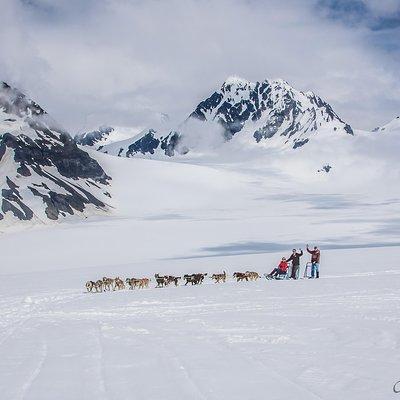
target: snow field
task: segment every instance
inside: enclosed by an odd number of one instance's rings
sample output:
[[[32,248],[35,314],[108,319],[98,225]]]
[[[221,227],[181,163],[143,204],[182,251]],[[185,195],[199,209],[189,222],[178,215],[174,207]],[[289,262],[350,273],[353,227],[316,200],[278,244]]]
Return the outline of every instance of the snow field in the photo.
[[[0,240],[1,267],[0,272],[0,397],[7,400],[134,399],[168,400],[173,399],[270,399],[283,400],[384,399],[397,398],[392,391],[393,383],[399,380],[399,342],[400,277],[398,240],[400,192],[398,186],[397,137],[346,138],[339,147],[334,137],[331,146],[320,146],[318,139],[282,160],[282,155],[251,159],[246,151],[240,161],[228,162],[212,157],[196,165],[151,160],[119,159],[96,152],[96,156],[112,178],[113,210],[109,217],[95,216],[84,220],[73,218],[61,224],[15,232],[7,230]],[[85,292],[85,281],[106,277],[153,277],[154,273],[177,275],[198,272],[216,273],[226,269],[230,277],[226,284],[213,284],[208,279],[204,285],[117,291],[94,294]],[[230,278],[235,271],[255,270],[262,274],[271,270],[283,256],[288,256],[293,247],[305,249],[306,242],[322,248],[321,276],[320,280],[235,282]],[[328,174],[316,174],[323,163],[331,163],[334,169]],[[310,258],[304,254],[302,265]]]
[[[208,279],[204,285],[118,291],[93,294],[84,292],[84,277],[101,272],[93,268],[27,274],[9,275],[1,283],[0,311],[3,317],[0,324],[0,388],[4,399],[89,399],[95,396],[101,399],[257,399],[261,398],[284,399],[391,398],[391,388],[397,377],[399,334],[400,270],[362,264],[349,271],[343,260],[364,255],[358,250],[324,252],[341,263],[335,270],[325,269],[320,280],[235,282],[230,277],[226,284],[212,284]],[[133,266],[113,266],[118,275],[128,275]],[[373,249],[366,252],[374,260],[373,252],[384,254],[383,250]],[[219,263],[233,262],[232,257],[225,257]],[[395,259],[398,253],[396,248],[389,257]],[[217,260],[207,260],[210,269]],[[198,270],[206,268],[205,262]]]

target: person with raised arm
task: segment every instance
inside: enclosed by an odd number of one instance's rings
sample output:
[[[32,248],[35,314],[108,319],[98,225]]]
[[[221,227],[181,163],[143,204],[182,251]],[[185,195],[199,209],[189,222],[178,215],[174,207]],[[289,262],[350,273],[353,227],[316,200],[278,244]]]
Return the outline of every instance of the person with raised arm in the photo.
[[[307,246],[307,250],[311,255],[311,265],[312,263],[311,272],[311,278],[319,278],[320,260],[320,251],[317,246],[314,246],[313,250],[310,250],[308,243]]]
[[[298,279],[300,266],[300,257],[303,256],[303,252],[300,248],[298,253],[296,249],[293,249],[291,254],[287,261],[292,263],[292,267],[291,278],[294,279]]]

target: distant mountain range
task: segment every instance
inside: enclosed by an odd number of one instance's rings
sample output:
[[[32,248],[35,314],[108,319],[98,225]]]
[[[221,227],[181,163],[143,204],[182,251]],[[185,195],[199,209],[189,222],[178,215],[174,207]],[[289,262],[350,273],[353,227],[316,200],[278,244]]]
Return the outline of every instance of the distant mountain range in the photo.
[[[137,157],[184,158],[188,154],[203,154],[220,146],[229,150],[226,143],[236,143],[236,149],[262,148],[287,149],[295,152],[318,135],[337,135],[350,136],[354,135],[352,128],[337,115],[329,104],[313,93],[297,91],[283,80],[268,80],[253,83],[239,78],[229,78],[222,84],[221,88],[199,103],[185,120],[174,129],[161,128],[155,129],[122,128],[107,126],[78,135],[74,139],[49,116],[40,105],[26,97],[22,92],[4,82],[0,83],[0,162],[1,200],[0,219],[2,223],[17,220],[43,222],[70,216],[86,217],[95,213],[107,213],[110,209],[111,193],[110,188],[111,178],[94,157],[94,150],[122,157]],[[400,131],[400,118],[398,117],[388,124],[378,128],[374,132]],[[318,171],[328,172],[332,167],[328,164]],[[168,119],[164,114],[162,118],[165,127]]]
[[[210,130],[221,137],[221,142],[228,142],[240,136],[244,145],[258,144],[265,147],[291,148],[295,149],[307,144],[315,135],[330,132],[353,135],[353,129],[338,116],[330,105],[312,92],[299,92],[283,80],[267,80],[255,83],[231,76],[222,84],[221,88],[199,103],[185,121],[173,130],[163,131],[149,128],[130,138],[119,141],[112,140],[112,134],[109,128],[87,133],[76,137],[77,144],[93,146],[102,143],[100,151],[115,155],[129,157],[151,155],[157,154],[170,157],[196,151],[196,145],[190,145],[190,142],[200,143]],[[192,138],[189,142],[186,137]],[[196,140],[192,140],[195,134]]]

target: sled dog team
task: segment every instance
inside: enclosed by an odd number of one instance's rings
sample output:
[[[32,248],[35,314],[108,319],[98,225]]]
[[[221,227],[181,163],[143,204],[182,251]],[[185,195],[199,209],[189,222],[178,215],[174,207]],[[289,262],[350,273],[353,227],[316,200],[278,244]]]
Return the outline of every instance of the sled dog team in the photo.
[[[151,279],[147,278],[126,278],[124,282],[120,277],[112,278],[104,277],[96,281],[90,281],[86,282],[86,288],[88,292],[99,292],[125,289],[127,285],[131,289],[139,288],[138,289],[148,288]],[[172,284],[178,286],[179,282],[182,278],[181,276],[173,276],[169,275],[161,276],[159,274],[155,274],[156,288],[166,287]],[[185,281],[185,286],[189,284],[194,285],[200,285],[208,274],[206,273],[197,273],[189,275],[185,274],[182,279]],[[235,272],[232,276],[238,280],[236,281],[247,280],[256,280],[261,277],[257,272],[247,271],[245,273]],[[211,275],[210,278],[216,283],[226,283],[227,275],[224,270],[222,273],[216,273]]]
[[[123,280],[118,277],[114,278],[103,277],[103,278],[96,281],[87,281],[85,286],[88,292],[99,292],[125,289],[125,285],[123,281]]]
[[[125,278],[125,284],[122,279],[118,277],[114,278],[103,277],[103,278],[96,281],[87,281],[85,286],[88,292],[94,292],[112,291],[125,289],[126,285],[131,289],[137,288],[141,289],[149,287],[150,279],[148,278],[142,278],[138,279],[134,278]]]
[[[151,279],[147,278],[126,278],[124,282],[120,277],[112,278],[104,277],[96,281],[90,281],[86,282],[86,288],[88,292],[97,292],[121,290],[127,286],[131,289],[141,289],[148,288],[150,283]],[[292,254],[287,259],[283,257],[278,266],[272,270],[269,274],[265,274],[266,279],[298,279],[300,270],[300,257],[304,255],[302,250],[293,249]],[[311,276],[308,278],[319,278],[320,256],[320,251],[316,245],[312,250],[307,246],[307,250],[311,255],[311,262],[306,265],[304,277],[307,277],[307,267],[311,266]],[[182,277],[168,275],[162,276],[155,274],[154,276],[156,284],[156,288],[166,287],[172,284],[178,286]],[[194,274],[187,274],[183,275],[184,285],[200,285],[208,274],[206,273],[196,273]],[[237,282],[246,281],[255,281],[261,277],[257,272],[251,271],[239,272],[232,273]],[[226,283],[227,275],[224,270],[222,273],[214,273],[209,277],[216,283]],[[289,264],[291,261],[291,272],[289,275]]]

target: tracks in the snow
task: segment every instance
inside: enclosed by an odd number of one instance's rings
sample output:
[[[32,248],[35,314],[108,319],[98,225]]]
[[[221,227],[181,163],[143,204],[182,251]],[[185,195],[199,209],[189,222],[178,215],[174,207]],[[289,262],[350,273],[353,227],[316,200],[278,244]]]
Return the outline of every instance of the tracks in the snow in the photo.
[[[366,363],[370,369],[394,356],[389,352],[398,345],[397,337],[389,328],[398,323],[393,316],[400,306],[397,286],[391,276],[398,275],[397,271],[385,271],[379,274],[361,273],[353,277],[371,277],[375,284],[355,286],[353,280],[344,279],[340,285],[326,277],[318,282],[265,282],[218,285],[212,284],[194,288],[182,287],[163,290],[125,291],[92,296],[74,290],[37,294],[24,298],[11,298],[8,303],[3,297],[0,310],[7,310],[6,318],[0,327],[1,370],[7,370],[9,375],[0,380],[0,390],[11,400],[36,400],[46,387],[47,394],[39,400],[78,398],[84,400],[93,398],[120,400],[130,398],[208,400],[228,399],[233,400],[283,399],[316,400],[337,398],[344,392],[334,384],[343,368],[346,372],[342,387],[350,387],[360,377],[368,376],[368,371],[355,371],[352,365]],[[376,289],[375,279],[384,281],[385,292]],[[358,345],[368,350],[368,358],[354,350]],[[322,383],[334,389],[327,396],[322,389]],[[357,333],[367,342],[358,344],[359,337],[352,336],[355,325]],[[3,387],[12,376],[14,387]],[[326,364],[328,358],[340,364]],[[64,390],[56,392],[60,384]]]

